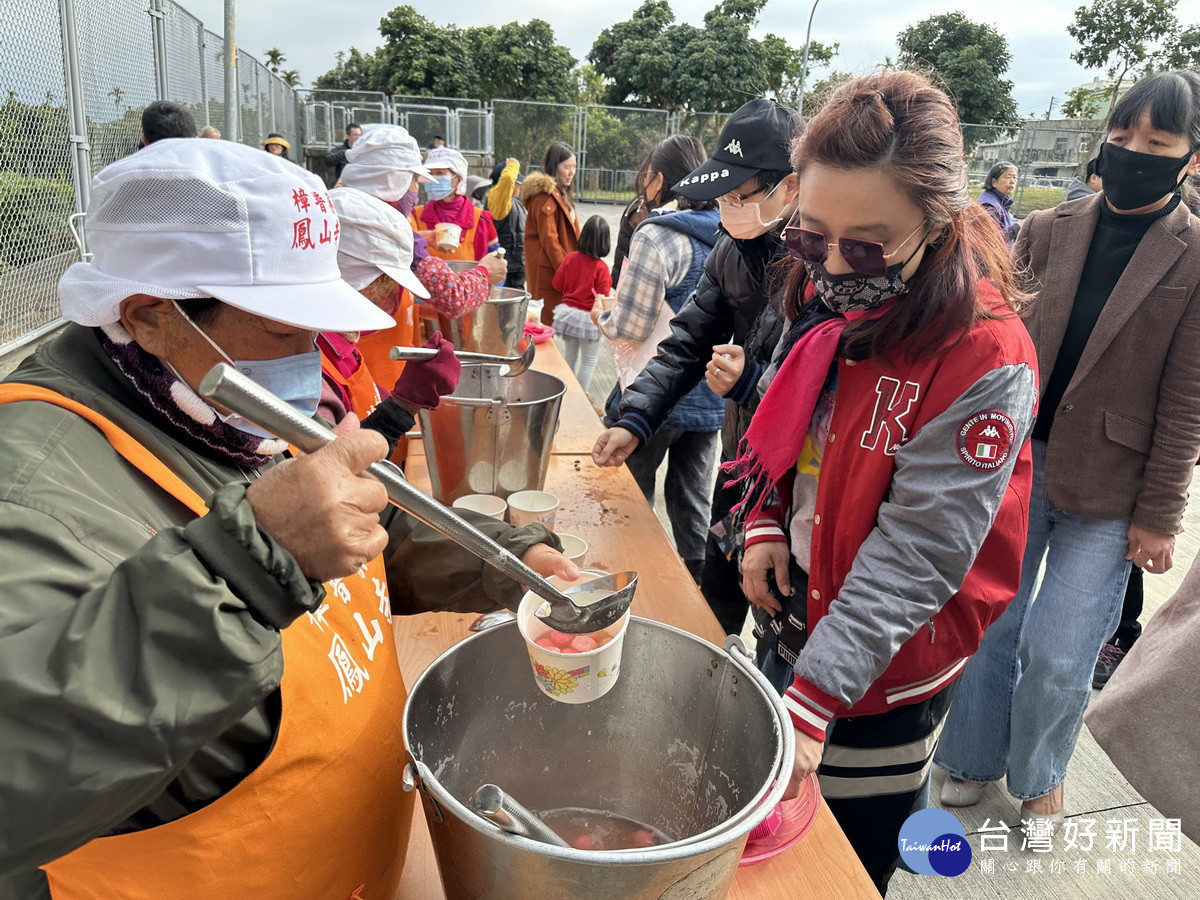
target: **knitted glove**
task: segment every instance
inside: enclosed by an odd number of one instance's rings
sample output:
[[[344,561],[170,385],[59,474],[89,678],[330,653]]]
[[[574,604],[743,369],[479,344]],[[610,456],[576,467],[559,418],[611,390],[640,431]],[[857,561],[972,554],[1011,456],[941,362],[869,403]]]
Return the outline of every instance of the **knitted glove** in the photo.
[[[391,391],[391,397],[408,406],[430,409],[437,408],[441,396],[451,393],[457,386],[462,366],[454,353],[454,346],[442,337],[441,331],[434,333],[424,347],[438,349],[437,357],[425,362],[408,362]]]

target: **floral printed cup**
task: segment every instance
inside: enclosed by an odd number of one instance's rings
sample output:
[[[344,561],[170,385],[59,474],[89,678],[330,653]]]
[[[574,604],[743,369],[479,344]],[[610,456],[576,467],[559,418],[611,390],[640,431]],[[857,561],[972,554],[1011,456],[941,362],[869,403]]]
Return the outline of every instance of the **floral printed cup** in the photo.
[[[516,526],[524,526],[534,524],[542,524],[550,530],[554,530],[556,514],[559,504],[558,498],[549,492],[537,490],[524,490],[510,494],[507,500],[509,512],[509,522]]]
[[[560,702],[578,704],[597,699],[609,691],[618,678],[624,637],[629,619],[628,611],[617,624],[605,630],[612,638],[601,646],[579,652],[569,643],[558,643],[568,637],[571,642],[588,636],[557,636],[557,641],[551,637],[551,629],[533,615],[546,602],[529,591],[523,598],[518,609],[518,626],[525,640],[536,682],[543,693]],[[567,583],[553,577],[549,580],[560,588],[579,585],[607,573],[586,570],[578,581]],[[563,649],[550,649],[559,645]],[[586,647],[588,641],[580,641]]]
[[[434,225],[435,237],[435,242],[437,249],[443,252],[454,252],[460,245],[462,230],[461,226],[452,223],[440,222]]]

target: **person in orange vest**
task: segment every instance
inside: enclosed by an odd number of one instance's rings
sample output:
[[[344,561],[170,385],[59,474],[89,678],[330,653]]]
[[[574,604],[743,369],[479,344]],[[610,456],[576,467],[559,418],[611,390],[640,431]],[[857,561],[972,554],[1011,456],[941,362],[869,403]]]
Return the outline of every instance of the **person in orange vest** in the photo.
[[[441,397],[456,388],[461,367],[455,355],[453,345],[436,332],[424,346],[440,351],[434,360],[404,367],[391,386],[383,386],[365,362],[357,347],[363,331],[320,333],[316,342],[322,354],[323,394],[319,414],[337,424],[349,411],[359,416],[364,426],[381,432],[392,445],[414,426],[416,410],[436,408]],[[407,219],[392,207],[354,188],[339,188],[330,192],[341,226],[337,260],[342,279],[394,319],[407,321],[408,331],[385,331],[402,345],[411,347],[416,336],[411,302],[403,303],[404,292],[427,300],[430,294],[411,270],[413,233]]]
[[[284,442],[196,392],[204,374],[224,360],[307,416],[315,413],[321,389],[317,332],[384,329],[391,318],[338,277],[336,254],[339,221],[322,181],[292,163],[230,141],[162,141],[105,168],[92,180],[87,231],[92,260],[71,265],[58,284],[62,314],[71,323],[0,385],[0,760],[0,896],[37,900],[188,898],[392,898],[401,878],[414,800],[401,788],[403,688],[390,617],[438,610],[483,611],[517,603],[523,589],[386,502],[384,487],[361,473],[387,452],[385,439],[347,415],[328,447],[290,459]],[[542,574],[578,577],[553,534],[540,526],[519,528],[464,510],[463,515]]]
[[[413,227],[428,242],[430,253],[446,260],[480,260],[500,248],[499,238],[490,212],[477,207],[467,195],[468,166],[462,154],[450,148],[438,147],[431,151],[425,159],[425,166],[435,180],[423,186],[427,202],[413,210],[411,217]]]

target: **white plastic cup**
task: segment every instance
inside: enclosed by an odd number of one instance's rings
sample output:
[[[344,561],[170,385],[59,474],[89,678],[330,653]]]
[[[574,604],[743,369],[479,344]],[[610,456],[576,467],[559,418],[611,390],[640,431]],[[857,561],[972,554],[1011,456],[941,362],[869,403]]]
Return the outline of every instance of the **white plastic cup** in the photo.
[[[453,252],[460,246],[462,230],[460,225],[444,222],[439,222],[434,225],[435,243],[438,249],[443,252]]]
[[[510,494],[507,500],[510,523],[517,527],[535,524],[541,524],[553,531],[559,501],[556,496],[546,491],[525,490]]]
[[[574,562],[578,563],[588,551],[588,543],[581,538],[571,534],[557,533],[557,536],[562,544],[562,553]]]
[[[452,508],[470,509],[499,520],[504,520],[507,507],[507,502],[502,498],[488,494],[468,494],[453,500]]]
[[[619,675],[624,637],[630,616],[627,611],[618,623],[605,630],[612,636],[611,640],[595,650],[573,653],[553,651],[535,642],[549,635],[551,629],[535,617],[535,613],[546,601],[531,592],[526,592],[519,606],[517,617],[519,629],[525,640],[535,680],[542,692],[556,701],[572,704],[586,703],[601,697],[611,689]],[[553,577],[548,580],[560,588],[580,585],[605,573],[587,570],[576,582],[565,582]]]

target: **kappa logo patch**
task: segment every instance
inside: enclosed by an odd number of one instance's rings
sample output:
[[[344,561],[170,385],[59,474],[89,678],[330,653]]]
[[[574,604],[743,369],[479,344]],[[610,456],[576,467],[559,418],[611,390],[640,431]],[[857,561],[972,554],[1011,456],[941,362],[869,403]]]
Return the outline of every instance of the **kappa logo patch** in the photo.
[[[740,140],[734,139],[724,148],[727,153],[741,157],[743,156]]]
[[[975,468],[988,471],[998,468],[1004,464],[1011,452],[1015,441],[1015,427],[1008,416],[998,411],[986,411],[974,415],[963,422],[957,433],[957,450],[962,461]]]

